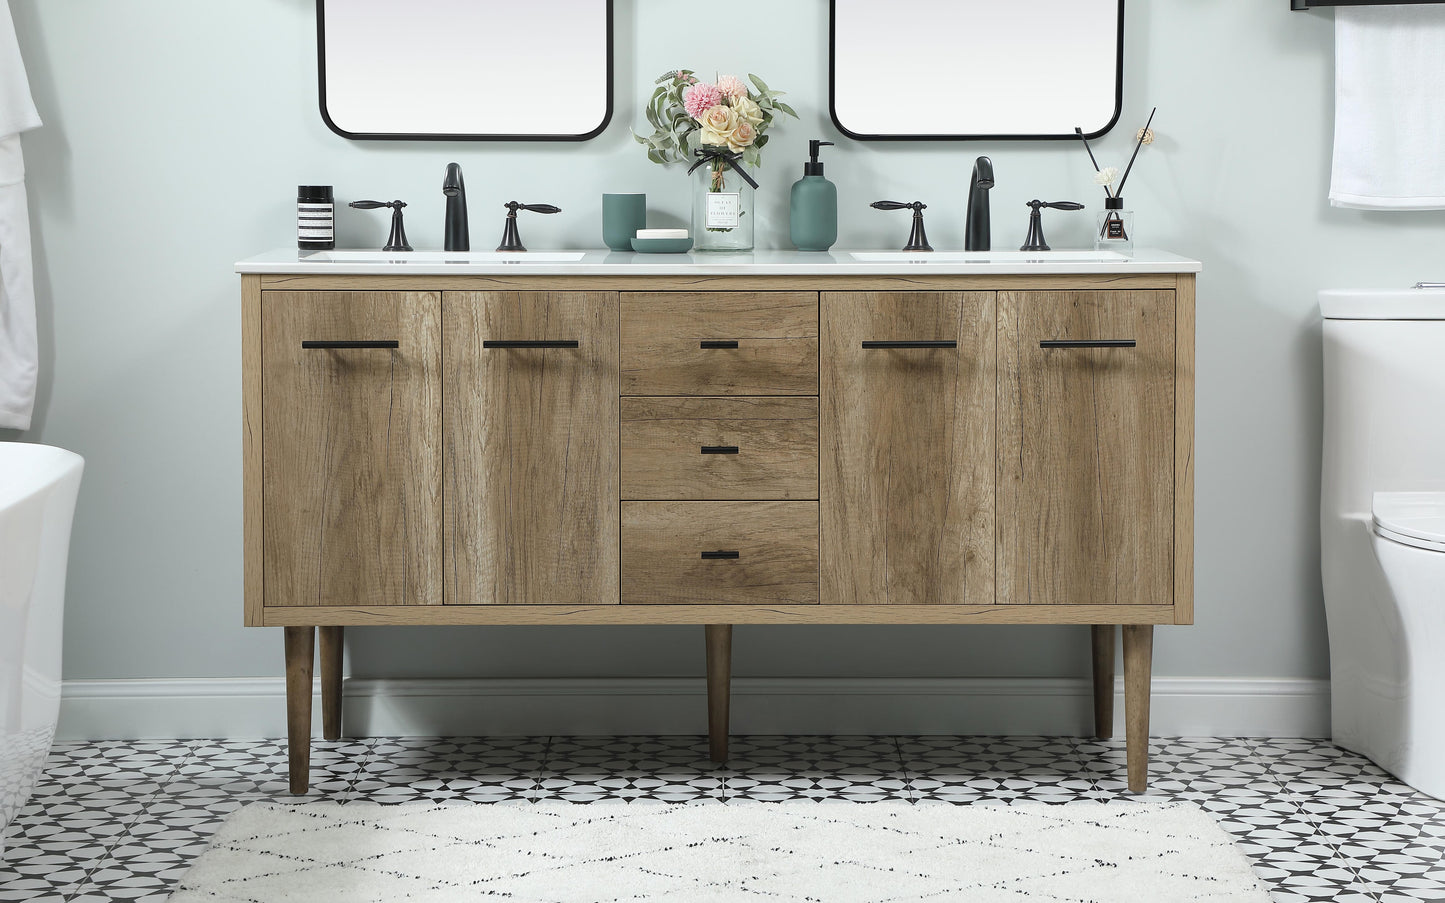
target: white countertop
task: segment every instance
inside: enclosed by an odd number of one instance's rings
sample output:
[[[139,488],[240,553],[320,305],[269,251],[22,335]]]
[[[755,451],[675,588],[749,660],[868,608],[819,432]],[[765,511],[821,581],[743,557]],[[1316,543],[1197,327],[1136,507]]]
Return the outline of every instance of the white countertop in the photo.
[[[326,260],[324,255],[343,252],[300,251],[294,249],[279,249],[236,262],[235,272],[245,274],[379,275],[502,275],[506,274],[607,276],[768,275],[917,275],[1102,274],[1125,273],[1152,274],[1200,273],[1202,263],[1160,250],[1140,249],[1133,256],[1099,260],[1079,259],[1094,253],[1065,249],[1048,252],[968,252],[937,250],[934,254],[843,250],[812,252],[772,250],[743,253],[692,252],[684,254],[650,254],[604,250],[522,252],[505,256],[489,252],[462,253],[427,251],[365,254],[369,259]],[[898,254],[900,259],[862,261],[854,258],[853,253],[873,255]],[[580,255],[578,260],[557,260],[567,254]]]

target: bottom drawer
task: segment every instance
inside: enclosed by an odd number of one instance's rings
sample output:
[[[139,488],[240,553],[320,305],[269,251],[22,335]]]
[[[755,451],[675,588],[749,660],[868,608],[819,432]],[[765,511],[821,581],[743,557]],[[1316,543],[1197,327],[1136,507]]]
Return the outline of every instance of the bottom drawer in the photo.
[[[815,502],[623,502],[621,521],[621,599],[623,604],[816,604],[819,599],[819,505]]]

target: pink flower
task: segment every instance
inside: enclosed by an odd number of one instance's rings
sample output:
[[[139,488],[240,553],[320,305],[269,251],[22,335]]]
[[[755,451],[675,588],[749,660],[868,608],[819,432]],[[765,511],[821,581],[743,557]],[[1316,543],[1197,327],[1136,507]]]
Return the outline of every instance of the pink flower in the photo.
[[[706,111],[718,105],[721,101],[722,96],[717,87],[710,84],[700,82],[685,89],[682,96],[686,113],[695,119],[700,119]]]
[[[722,95],[729,98],[741,98],[747,96],[748,90],[744,82],[735,76],[731,75],[721,76],[716,87]]]

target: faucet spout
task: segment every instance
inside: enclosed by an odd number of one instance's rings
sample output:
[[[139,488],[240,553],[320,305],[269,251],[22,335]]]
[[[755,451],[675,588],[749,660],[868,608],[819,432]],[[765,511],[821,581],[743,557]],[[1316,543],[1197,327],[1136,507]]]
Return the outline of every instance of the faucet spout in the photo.
[[[461,167],[457,162],[448,164],[443,185],[443,192],[446,198],[444,233],[444,251],[470,251],[468,217],[465,190]]]
[[[991,251],[991,230],[989,197],[988,192],[995,184],[993,169],[990,157],[980,155],[975,162],[969,189],[965,235],[965,251]]]

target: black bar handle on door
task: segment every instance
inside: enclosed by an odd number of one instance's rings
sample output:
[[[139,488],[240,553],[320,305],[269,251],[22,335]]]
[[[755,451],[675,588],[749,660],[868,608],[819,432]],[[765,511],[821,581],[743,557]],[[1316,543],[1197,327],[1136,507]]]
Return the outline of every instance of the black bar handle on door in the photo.
[[[735,340],[702,340],[700,343],[700,349],[735,349],[739,348],[739,342]]]
[[[701,446],[700,453],[706,455],[738,455],[740,450],[738,446]]]
[[[735,550],[719,550],[715,551],[705,551],[701,552],[701,559],[706,560],[721,560],[736,559],[740,558],[740,553]]]
[[[1102,339],[1100,340],[1043,340],[1039,343],[1041,349],[1099,348],[1131,348],[1136,347],[1136,340],[1128,339]]]
[[[872,341],[866,340],[862,342],[862,349],[929,349],[933,348],[946,349],[952,349],[957,347],[957,342],[953,340],[918,340],[896,341]]]
[[[483,340],[483,348],[496,348],[505,349],[509,348],[524,349],[549,349],[553,348],[570,349],[575,349],[580,347],[579,341],[575,340]]]
[[[395,340],[303,340],[302,349],[321,349],[332,350],[355,349],[399,349],[399,341]]]

